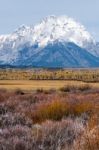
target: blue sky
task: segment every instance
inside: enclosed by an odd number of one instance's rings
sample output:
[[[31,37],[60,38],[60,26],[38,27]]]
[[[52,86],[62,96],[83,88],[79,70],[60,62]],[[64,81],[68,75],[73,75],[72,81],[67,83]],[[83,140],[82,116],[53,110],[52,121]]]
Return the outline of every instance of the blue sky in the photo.
[[[34,25],[39,22],[43,18],[50,15],[66,15],[74,18],[78,21],[82,23],[86,27],[88,31],[92,33],[95,38],[99,41],[99,0],[0,0],[0,34],[7,34],[12,32],[21,25],[23,24],[30,25]]]

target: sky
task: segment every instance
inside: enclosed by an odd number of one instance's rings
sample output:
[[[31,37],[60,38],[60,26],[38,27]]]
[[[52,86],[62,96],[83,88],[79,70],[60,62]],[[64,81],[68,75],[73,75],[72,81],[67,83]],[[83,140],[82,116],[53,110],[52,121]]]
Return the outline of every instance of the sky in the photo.
[[[23,24],[28,25],[35,25],[41,21],[41,20],[47,16],[54,15],[58,16],[65,15],[73,18],[84,25],[86,28],[93,36],[98,42],[99,40],[99,0],[0,0],[0,34],[8,34],[12,32],[17,28]]]

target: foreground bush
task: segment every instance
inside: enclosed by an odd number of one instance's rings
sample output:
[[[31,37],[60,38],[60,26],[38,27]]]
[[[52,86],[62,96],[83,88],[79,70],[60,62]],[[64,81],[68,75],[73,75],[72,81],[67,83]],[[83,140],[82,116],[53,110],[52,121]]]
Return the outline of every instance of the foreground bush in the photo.
[[[80,138],[76,141],[75,142],[75,150],[79,149],[80,150],[99,150],[99,126],[96,126],[96,127],[90,130],[89,129],[88,127],[84,132],[84,134],[80,137],[82,138]]]
[[[72,120],[68,119],[69,120],[63,120],[60,122],[54,122],[48,121],[44,123],[41,125],[35,125],[31,128],[24,126],[24,127],[19,125],[14,127],[10,127],[2,130],[0,130],[0,150],[38,150],[58,150],[58,149],[62,150],[67,149],[71,149],[75,140],[79,137],[80,137],[83,131],[83,126],[82,124],[78,122],[77,124],[76,120],[74,123]]]

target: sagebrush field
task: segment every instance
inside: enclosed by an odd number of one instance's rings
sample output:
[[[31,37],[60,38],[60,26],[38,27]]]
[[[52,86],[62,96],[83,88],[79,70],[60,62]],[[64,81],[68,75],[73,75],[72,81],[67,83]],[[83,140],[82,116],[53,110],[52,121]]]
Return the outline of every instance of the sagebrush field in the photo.
[[[87,84],[86,85],[77,87],[75,86],[64,87],[57,90],[52,89],[48,90],[38,89],[33,92],[25,92],[18,89],[14,91],[7,91],[3,89],[0,90],[0,150],[59,150],[99,150],[99,89],[94,89]]]
[[[13,73],[10,73],[10,70],[4,71],[10,74],[3,79],[5,80],[0,80],[0,140],[0,150],[99,150],[99,90],[98,75],[98,71],[95,71],[97,77],[97,81],[91,81],[91,77],[88,81],[68,80],[60,80],[58,77],[58,80],[37,80],[21,79],[21,77],[16,79]],[[93,77],[93,73],[90,74],[90,76]],[[83,73],[81,78],[84,78]],[[24,74],[21,72],[20,70],[20,74]],[[19,75],[18,73],[15,75]],[[13,81],[12,76],[14,79]]]

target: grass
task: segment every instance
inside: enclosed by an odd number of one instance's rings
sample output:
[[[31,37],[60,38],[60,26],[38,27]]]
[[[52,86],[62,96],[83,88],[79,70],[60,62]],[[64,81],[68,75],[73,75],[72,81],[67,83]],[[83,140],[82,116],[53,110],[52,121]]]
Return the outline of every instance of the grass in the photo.
[[[0,88],[3,88],[9,90],[21,89],[22,90],[30,90],[43,89],[47,90],[52,89],[60,89],[64,87],[67,87],[67,91],[69,87],[70,90],[72,85],[72,87],[75,86],[73,87],[78,86],[79,88],[79,85],[82,89],[81,90],[86,87],[87,89],[90,85],[92,88],[93,87],[99,88],[99,83],[89,83],[87,84],[81,81],[76,81],[70,80],[72,81],[68,80],[69,81],[64,80],[60,81],[62,80],[0,80]],[[89,85],[89,86],[86,86],[87,85]]]
[[[63,101],[56,100],[54,101],[53,101],[49,103],[45,104],[47,103],[44,104],[41,104],[41,106],[39,106],[36,112],[31,114],[31,117],[34,123],[42,122],[48,120],[57,120],[55,121],[61,120],[63,116],[67,116],[69,112],[69,107],[68,103],[63,102]]]
[[[33,123],[39,123],[43,122],[47,120],[59,121],[60,120],[64,117],[71,116],[76,116],[74,117],[80,116],[84,113],[92,115],[90,114],[93,112],[94,108],[94,104],[92,102],[88,101],[82,102],[84,101],[80,102],[78,101],[77,103],[73,104],[70,102],[65,101],[61,100],[54,100],[50,102],[41,103],[43,104],[38,105],[35,112],[31,111],[33,112],[28,112],[28,113],[30,117],[33,121]]]

